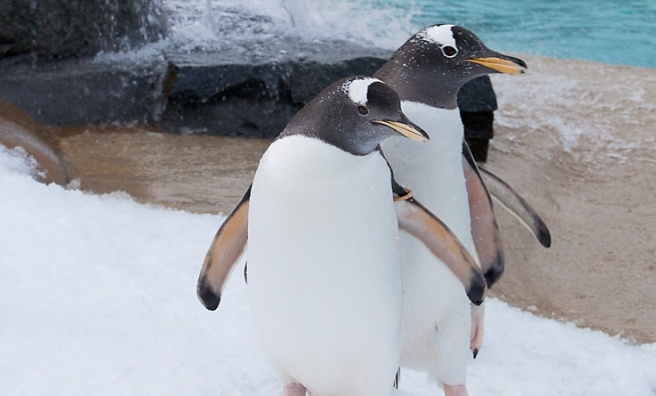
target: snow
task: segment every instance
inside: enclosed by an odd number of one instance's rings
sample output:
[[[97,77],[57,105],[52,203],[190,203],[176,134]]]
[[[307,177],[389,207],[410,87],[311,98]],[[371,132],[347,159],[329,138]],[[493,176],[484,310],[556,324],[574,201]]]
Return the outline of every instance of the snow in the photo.
[[[0,395],[276,395],[281,388],[262,353],[248,307],[246,288],[239,269],[229,283],[221,305],[216,312],[206,311],[197,300],[194,288],[203,257],[223,217],[215,215],[200,215],[134,203],[124,192],[98,196],[33,181],[34,163],[20,150],[9,150],[0,146],[0,359]],[[478,359],[470,361],[468,385],[471,395],[656,395],[656,344],[636,346],[603,333],[537,317],[492,299],[487,302],[486,339]],[[434,386],[420,373],[403,370],[400,395],[435,395]]]

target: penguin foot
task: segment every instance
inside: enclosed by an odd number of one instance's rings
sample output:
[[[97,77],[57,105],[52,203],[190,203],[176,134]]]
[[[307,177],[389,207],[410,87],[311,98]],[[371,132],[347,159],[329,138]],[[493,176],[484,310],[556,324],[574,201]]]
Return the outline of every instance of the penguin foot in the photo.
[[[286,385],[281,394],[281,396],[305,396],[306,394],[306,389],[302,384],[296,383],[291,383]]]
[[[445,396],[468,396],[468,393],[465,385],[458,385],[452,386],[445,384],[444,385],[444,390]]]
[[[474,359],[476,358],[482,346],[484,333],[484,305],[479,306],[473,305],[471,307],[471,323],[470,344],[470,348],[472,351]]]

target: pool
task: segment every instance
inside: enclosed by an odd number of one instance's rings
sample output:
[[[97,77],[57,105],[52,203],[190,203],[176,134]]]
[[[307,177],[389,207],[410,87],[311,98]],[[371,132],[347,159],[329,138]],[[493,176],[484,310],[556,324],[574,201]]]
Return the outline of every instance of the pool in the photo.
[[[470,0],[449,1],[419,0],[412,2],[400,0],[371,0],[372,4],[378,4],[388,7],[396,7],[400,10],[406,9],[415,11],[411,20],[416,27],[445,22],[461,25],[477,33],[490,46],[503,51],[525,53],[560,58],[583,59],[606,63],[650,67],[656,67],[656,0],[632,0],[624,1],[602,0],[593,1],[587,0],[525,0],[521,1],[505,0],[490,1]]]

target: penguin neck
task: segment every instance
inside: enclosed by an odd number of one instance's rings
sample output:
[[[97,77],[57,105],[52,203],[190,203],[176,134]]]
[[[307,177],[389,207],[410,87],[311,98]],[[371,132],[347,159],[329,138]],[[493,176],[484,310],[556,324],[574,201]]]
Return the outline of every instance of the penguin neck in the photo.
[[[392,138],[381,144],[382,150],[392,169],[396,180],[413,191],[413,195],[424,205],[448,225],[467,247],[471,237],[468,219],[469,211],[462,161],[462,145],[464,132],[458,109],[439,109],[420,103],[409,101],[402,101],[402,109],[411,121],[418,125],[429,134],[430,140],[425,143],[411,145],[399,138]]]
[[[413,64],[413,58],[406,60],[402,57],[393,58],[377,71],[373,76],[382,80],[397,92],[402,101],[410,101],[441,109],[457,109],[457,95],[464,82],[451,76],[447,73],[440,72],[437,68]]]
[[[402,106],[403,111],[411,121],[418,125],[429,134],[430,140],[424,143],[410,142],[398,137],[390,138],[382,143],[381,147],[385,156],[389,162],[398,181],[411,189],[418,189],[420,201],[439,192],[433,182],[440,182],[442,187],[450,188],[451,182],[464,184],[462,165],[462,153],[463,129],[458,109],[439,109],[415,102],[403,101]],[[446,176],[434,177],[437,172]]]
[[[424,103],[407,100],[402,100],[402,108],[405,114],[414,122],[422,128],[429,134],[430,139],[427,143],[421,144],[437,154],[439,153],[440,157],[456,155],[461,156],[461,147],[464,136],[464,130],[461,119],[459,110],[457,106],[453,108],[438,108]]]
[[[380,171],[390,173],[389,169],[380,151],[376,150],[366,155],[355,155],[316,137],[310,137],[300,134],[296,134],[280,138],[273,142],[260,161],[260,167],[264,164],[271,169],[277,169],[276,180],[283,180],[288,177],[292,185],[299,178],[306,180],[319,180],[326,185],[338,180],[342,181],[351,177],[367,179],[373,173]]]

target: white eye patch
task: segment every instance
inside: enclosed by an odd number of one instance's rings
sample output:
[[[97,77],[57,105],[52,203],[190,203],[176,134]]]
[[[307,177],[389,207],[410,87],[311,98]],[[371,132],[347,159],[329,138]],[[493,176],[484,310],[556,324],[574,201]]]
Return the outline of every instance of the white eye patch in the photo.
[[[355,79],[347,82],[342,86],[342,90],[345,92],[354,103],[362,105],[367,105],[367,95],[369,86],[373,83],[377,82],[381,82],[381,80],[374,78],[362,78],[360,79]]]
[[[421,38],[427,41],[432,42],[440,46],[450,46],[457,49],[456,42],[451,28],[455,25],[440,25],[438,26],[432,26],[424,30],[419,36]]]

